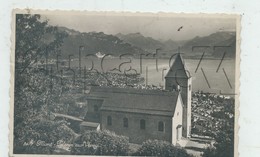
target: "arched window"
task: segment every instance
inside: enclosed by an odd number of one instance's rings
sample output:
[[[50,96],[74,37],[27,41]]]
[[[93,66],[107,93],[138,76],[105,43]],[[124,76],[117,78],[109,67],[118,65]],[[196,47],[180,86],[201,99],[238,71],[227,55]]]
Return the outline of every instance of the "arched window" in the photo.
[[[176,90],[176,86],[174,85],[172,85],[172,89],[173,91]]]
[[[128,119],[127,118],[123,118],[123,126],[127,128],[128,126]]]
[[[94,112],[98,112],[98,106],[96,105],[94,105]]]
[[[140,129],[145,129],[145,120],[141,119],[140,122]]]
[[[164,129],[164,124],[161,120],[158,124],[158,131],[162,131],[163,133]]]
[[[112,118],[113,117],[109,116],[107,118],[107,125],[111,126],[112,124]]]

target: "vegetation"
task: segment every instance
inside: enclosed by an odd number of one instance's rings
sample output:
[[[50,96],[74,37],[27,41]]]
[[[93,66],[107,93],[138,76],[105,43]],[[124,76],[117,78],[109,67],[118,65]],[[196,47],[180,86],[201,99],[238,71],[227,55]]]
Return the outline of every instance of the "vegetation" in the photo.
[[[55,105],[61,96],[62,91],[62,87],[57,84],[58,79],[49,74],[49,69],[43,69],[33,68],[38,59],[47,55],[55,55],[61,45],[66,34],[58,31],[56,28],[48,25],[48,21],[40,21],[40,15],[18,14],[16,17],[16,27],[15,62],[15,75],[14,120],[14,153],[52,153],[55,147],[53,146],[57,140],[61,139],[64,137],[72,138],[73,132],[70,130],[66,129],[65,123],[57,121],[50,121],[50,113],[49,106],[55,106]],[[43,141],[50,144],[49,145],[42,147],[43,143],[37,146],[37,141]]]
[[[64,121],[58,121],[46,120],[46,117],[42,115],[36,117],[32,120],[25,126],[24,127],[25,132],[19,132],[19,139],[16,138],[14,144],[14,148],[16,153],[20,153],[41,154],[54,154],[58,141],[62,141],[66,143],[72,143],[75,138],[76,138],[77,134],[74,133],[74,131],[67,127],[66,122]]]
[[[170,143],[165,141],[155,140],[147,140],[147,141],[143,143],[141,147],[135,154],[135,155],[140,156],[152,156],[169,157],[190,157],[190,155],[183,149],[175,147]]]
[[[235,100],[231,97],[227,97],[214,94],[205,93],[201,92],[196,92],[198,93],[193,93],[193,101],[192,105],[193,115],[193,119],[192,124],[193,128],[192,133],[197,134],[203,136],[209,136],[215,140],[214,144],[206,149],[203,154],[203,157],[234,157],[234,126],[235,104]]]
[[[214,147],[210,147],[205,150],[203,156],[204,157],[233,157],[234,155],[234,118],[229,118],[227,124],[225,127],[222,127],[222,131],[218,132],[215,138],[216,142],[214,145]]]
[[[123,136],[116,135],[115,133],[107,131],[87,131],[77,139],[71,149],[71,153],[73,154],[80,155],[127,155],[129,148],[129,141],[127,137]]]
[[[61,85],[61,79],[57,76],[53,76],[53,69],[47,66],[43,68],[36,68],[39,59],[44,58],[48,58],[48,56],[55,56],[60,54],[60,48],[67,34],[60,31],[56,28],[48,25],[48,21],[42,21],[40,15],[34,15],[25,14],[16,16],[15,72],[14,115],[14,153],[37,154],[54,154],[59,141],[72,145],[70,154],[99,155],[128,155],[129,149],[129,141],[127,137],[117,135],[108,131],[89,131],[77,138],[77,134],[67,126],[67,122],[63,121],[55,121],[50,112],[59,112],[76,116],[81,116],[83,111],[77,107],[76,101],[71,97],[63,95],[65,91],[71,95],[69,85]],[[230,117],[230,113],[234,113],[234,106],[230,105],[226,105],[219,111],[215,111],[210,115],[218,121],[222,118],[226,120],[223,123],[214,134],[216,142],[213,148],[206,149],[203,155],[205,157],[232,157],[234,148],[234,117]],[[149,140],[143,143],[141,147],[134,155],[149,156],[178,156],[187,157],[189,156],[184,149],[178,148],[167,142],[155,140]],[[101,77],[98,72],[88,76],[85,80],[89,79],[89,83],[96,83],[100,85],[113,86],[126,87],[126,75],[107,73]],[[133,78],[128,75],[127,81],[138,88],[146,88],[138,85],[144,79],[138,76]],[[220,97],[216,101],[221,104],[230,103]],[[208,103],[211,98],[207,96],[203,100],[206,106],[210,106]],[[82,87],[82,85],[74,84],[74,87]],[[66,107],[61,101],[67,102]],[[201,123],[206,126],[208,123]],[[199,99],[198,104],[202,104]],[[109,80],[117,80],[114,82]],[[210,127],[209,130],[214,130]]]

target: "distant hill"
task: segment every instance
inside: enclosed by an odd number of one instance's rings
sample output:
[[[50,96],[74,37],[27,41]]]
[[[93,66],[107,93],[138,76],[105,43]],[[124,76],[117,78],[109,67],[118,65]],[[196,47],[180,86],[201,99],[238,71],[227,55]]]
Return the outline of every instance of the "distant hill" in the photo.
[[[180,45],[181,49],[181,53],[184,53],[183,56],[188,57],[197,58],[201,56],[204,51],[205,51],[205,57],[210,58],[220,58],[223,56],[224,50],[226,53],[225,57],[230,58],[234,58],[235,56],[236,36],[235,32],[217,32],[207,36],[201,37],[198,36],[192,39],[184,41],[174,41],[170,39],[166,41],[162,41],[156,40],[150,37],[146,37],[144,36],[140,33],[135,33],[127,34],[125,35],[120,33],[115,36],[119,37],[122,40],[133,45],[142,49],[149,52],[155,52],[155,49],[160,48],[161,48],[159,55],[162,57],[169,57],[173,54],[177,52],[178,52],[178,48]],[[197,48],[191,49],[195,46],[209,46],[211,47],[205,50],[205,48]],[[215,50],[216,51],[212,51],[214,46],[218,46]],[[219,46],[231,46],[229,47],[219,47]]]
[[[163,41],[164,46],[164,50],[172,50],[177,49],[177,48],[185,43],[185,41],[174,41],[170,39],[166,41]]]
[[[132,45],[122,40],[115,36],[111,35],[104,34],[103,32],[95,32],[83,33],[70,29],[63,27],[61,27],[57,28],[61,31],[64,31],[68,33],[68,37],[64,40],[64,43],[61,48],[62,56],[66,57],[71,54],[77,55],[79,50],[80,45],[85,47],[82,51],[82,55],[93,54],[95,54],[99,52],[103,54],[109,54],[113,56],[118,56],[125,53],[129,53],[135,55],[137,55],[141,53],[145,53],[145,51],[138,47]]]
[[[154,52],[157,48],[163,48],[164,46],[164,44],[159,41],[156,40],[150,37],[146,37],[144,36],[140,33],[134,33],[123,35],[125,34],[118,33],[120,34],[116,34],[116,36],[122,40],[131,44],[137,47],[139,47],[146,51],[150,52]]]
[[[159,48],[160,50],[158,54],[160,58],[169,58],[178,48],[178,46],[180,46],[186,41],[175,41],[170,39],[166,41],[161,40],[157,40],[150,37],[146,37],[141,34],[142,33],[137,33],[123,34],[120,33],[115,35],[120,38],[120,39],[133,45],[137,47],[139,47],[146,51],[146,52],[153,53]]]
[[[71,29],[64,27],[58,27],[58,30],[66,32],[68,35],[79,35],[81,32]]]
[[[174,41],[170,39],[166,41],[162,41],[156,40],[150,37],[146,37],[139,33],[133,33],[124,35],[120,33],[115,35],[108,35],[102,32],[92,32],[84,33],[63,27],[59,27],[59,31],[64,31],[68,33],[68,37],[65,39],[64,43],[61,48],[62,56],[66,57],[71,54],[73,54],[75,58],[78,55],[79,47],[84,45],[84,50],[82,50],[82,55],[99,53],[104,54],[109,54],[113,56],[118,56],[122,54],[128,53],[137,56],[143,53],[144,54],[149,52],[152,53],[158,48],[161,48],[159,55],[161,57],[169,57],[173,54],[177,52],[179,45],[181,48],[181,53],[185,53],[182,55],[185,57],[197,58],[201,56],[203,52],[206,52],[204,57],[211,58],[221,58],[225,50],[226,52],[226,57],[230,58],[234,58],[236,53],[236,36],[235,32],[218,32],[202,37],[198,36],[192,39],[184,41]],[[210,46],[210,48],[206,50],[202,48],[196,48],[192,50],[193,46]],[[231,46],[227,48],[217,48],[213,52],[213,46]]]
[[[196,37],[188,41],[182,46],[181,51],[187,56],[195,57],[196,56],[201,56],[204,51],[207,57],[217,58],[221,58],[224,52],[226,52],[226,53],[225,57],[234,58],[236,53],[236,36],[235,32],[217,32],[208,36],[202,37]],[[207,49],[203,48],[194,48],[192,51],[192,47],[194,47],[195,46],[209,46],[211,47]],[[213,47],[216,46],[219,48],[215,48],[215,51],[213,51]],[[230,46],[228,47],[222,48],[219,46]]]

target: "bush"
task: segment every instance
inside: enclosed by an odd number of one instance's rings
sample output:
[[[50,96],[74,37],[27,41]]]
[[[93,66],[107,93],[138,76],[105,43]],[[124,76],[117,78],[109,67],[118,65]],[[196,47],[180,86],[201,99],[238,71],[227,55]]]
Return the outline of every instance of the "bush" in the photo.
[[[21,126],[19,135],[16,134],[14,140],[14,153],[23,154],[53,154],[56,148],[57,142],[62,140],[63,142],[68,143],[72,142],[75,139],[76,135],[70,128],[66,126],[65,122],[61,121],[54,121],[43,119],[44,117],[39,116],[34,119],[28,124],[24,126]]]
[[[129,149],[129,141],[128,137],[116,135],[115,133],[111,132],[104,130],[106,131],[88,131],[82,134],[75,142],[71,148],[71,154],[78,155],[127,155],[127,153]]]
[[[171,143],[165,141],[155,140],[147,140],[147,141],[143,143],[141,147],[134,155],[143,156],[152,156],[169,157],[190,157],[190,155],[183,149],[174,147]]]
[[[216,154],[216,149],[214,148],[209,147],[205,149],[203,153],[202,157],[217,157]]]

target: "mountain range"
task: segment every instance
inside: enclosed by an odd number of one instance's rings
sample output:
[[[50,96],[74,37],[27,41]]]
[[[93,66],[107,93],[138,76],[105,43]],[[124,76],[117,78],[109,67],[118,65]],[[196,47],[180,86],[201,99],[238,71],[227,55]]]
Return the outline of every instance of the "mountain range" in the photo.
[[[236,33],[234,32],[217,32],[203,37],[198,37],[198,36],[192,39],[187,41],[182,47],[181,50],[184,52],[186,52],[190,54],[187,56],[194,57],[200,55],[200,57],[204,51],[205,55],[209,58],[221,58],[225,51],[225,57],[230,58],[234,58],[236,53]]]
[[[74,55],[75,57],[78,53],[79,49],[79,47],[83,46],[82,54],[94,54],[98,53],[105,54],[109,54],[112,56],[118,56],[122,54],[127,53],[134,55],[137,55],[142,53],[146,53],[144,50],[136,46],[130,44],[122,40],[115,36],[111,35],[104,34],[103,32],[95,32],[83,33],[70,29],[64,28],[66,27],[60,27],[59,29],[60,31],[64,31],[69,35],[65,39],[63,44],[61,48],[62,56]]]
[[[151,37],[146,37],[139,33],[122,34],[120,33],[113,35],[106,34],[102,32],[92,32],[84,33],[63,27],[57,28],[61,31],[65,31],[69,36],[64,40],[64,43],[61,47],[62,55],[67,56],[71,54],[75,54],[75,57],[78,53],[80,45],[84,47],[81,53],[88,54],[97,54],[95,53],[109,54],[112,56],[117,56],[128,53],[136,56],[147,53],[154,53],[156,49],[160,49],[159,57],[168,57],[177,52],[179,46],[181,51],[185,57],[189,57],[196,58],[202,55],[203,51],[208,58],[221,58],[226,51],[225,57],[231,58],[235,58],[236,42],[236,36],[235,32],[218,32],[211,34],[207,36],[200,37],[198,36],[192,39],[184,41],[175,41],[170,39],[166,41],[158,40]]]
[[[122,40],[136,46],[141,48],[146,51],[149,52],[153,53],[155,50],[159,48],[164,51],[170,51],[178,49],[179,45],[180,46],[187,41],[173,41],[172,39],[166,40],[167,41],[153,39],[152,37],[146,37],[144,36],[140,33],[132,33],[124,35],[124,34],[119,33],[115,35]]]

